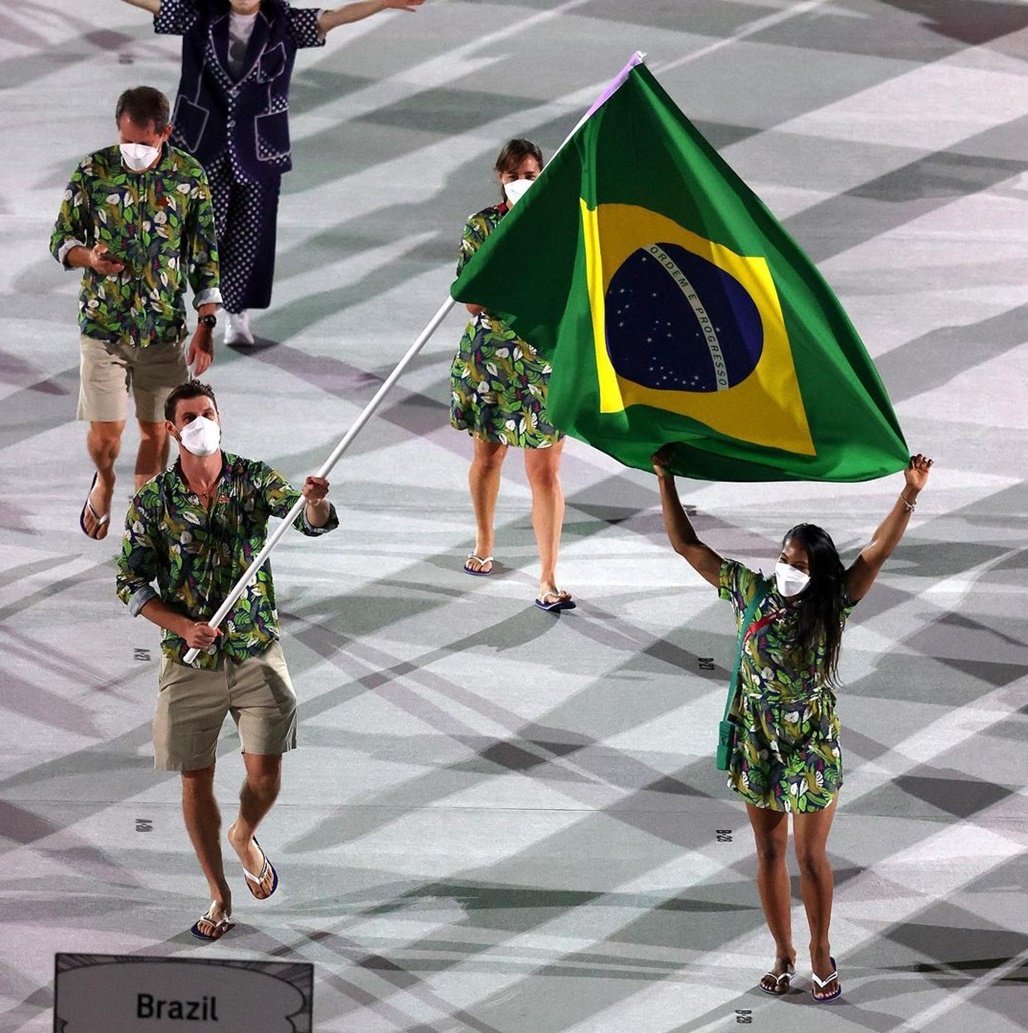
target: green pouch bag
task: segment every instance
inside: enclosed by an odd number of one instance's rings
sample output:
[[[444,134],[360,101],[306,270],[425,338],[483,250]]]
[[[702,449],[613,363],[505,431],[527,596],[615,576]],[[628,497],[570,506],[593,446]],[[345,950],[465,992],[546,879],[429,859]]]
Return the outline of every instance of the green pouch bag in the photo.
[[[736,743],[738,732],[738,725],[730,719],[726,719],[719,722],[718,740],[715,759],[716,769],[724,771],[728,770],[730,765],[730,758]]]

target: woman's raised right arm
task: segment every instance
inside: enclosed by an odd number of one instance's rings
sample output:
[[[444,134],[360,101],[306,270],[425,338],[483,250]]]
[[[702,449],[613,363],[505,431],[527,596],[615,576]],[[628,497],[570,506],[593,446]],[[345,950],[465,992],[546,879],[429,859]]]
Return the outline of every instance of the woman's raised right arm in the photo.
[[[673,475],[666,467],[667,458],[663,449],[653,456],[653,463],[659,486],[665,529],[672,547],[709,583],[715,587],[720,586],[720,574],[723,558],[699,539],[680,501]]]
[[[155,16],[159,13],[161,5],[161,0],[122,0],[122,2],[127,3],[131,5],[145,10]]]

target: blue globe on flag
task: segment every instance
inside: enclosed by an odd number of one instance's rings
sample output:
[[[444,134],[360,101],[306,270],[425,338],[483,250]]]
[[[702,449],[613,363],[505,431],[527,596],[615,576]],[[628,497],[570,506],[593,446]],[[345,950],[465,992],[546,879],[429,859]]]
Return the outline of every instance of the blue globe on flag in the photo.
[[[713,263],[675,243],[660,242],[641,247],[630,254],[613,275],[605,296],[606,344],[611,363],[619,376],[653,389],[692,392],[724,391],[743,382],[758,365],[763,349],[763,329],[758,307],[737,279]]]

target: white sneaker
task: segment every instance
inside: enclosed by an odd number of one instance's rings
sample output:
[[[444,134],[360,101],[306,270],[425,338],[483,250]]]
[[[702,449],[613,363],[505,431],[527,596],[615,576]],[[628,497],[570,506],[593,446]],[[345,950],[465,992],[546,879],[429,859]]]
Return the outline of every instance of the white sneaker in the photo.
[[[238,313],[227,312],[227,321],[225,335],[225,341],[226,345],[247,346],[255,344],[253,333],[250,327],[249,314],[246,309]]]

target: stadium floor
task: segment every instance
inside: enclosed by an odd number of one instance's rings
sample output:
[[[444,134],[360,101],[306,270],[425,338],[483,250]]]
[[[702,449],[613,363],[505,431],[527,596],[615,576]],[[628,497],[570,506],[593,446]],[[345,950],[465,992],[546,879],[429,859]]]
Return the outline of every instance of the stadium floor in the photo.
[[[301,702],[301,748],[286,759],[284,790],[261,835],[283,881],[274,899],[258,905],[235,877],[235,928],[213,949],[188,934],[207,897],[180,819],[178,777],[151,770],[150,727],[159,652],[155,627],[132,619],[112,591],[118,528],[101,543],[84,539],[77,522],[90,477],[76,407],[75,281],[46,252],[67,176],[82,154],[114,141],[113,105],[121,89],[144,82],[175,92],[177,41],[154,37],[142,12],[111,0],[36,0],[0,10],[3,340],[0,344],[0,639],[2,651],[0,1026],[12,1032],[51,1029],[55,952],[312,962],[315,1030],[366,1033],[695,1033],[734,1022],[773,1031],[1016,1031],[1028,1015],[1025,773],[1028,408],[1025,142],[1028,138],[1028,8],[1010,1],[835,0],[482,2],[438,0],[335,31],[322,51],[300,53],[291,97],[295,168],[284,181],[274,306],[255,321],[257,347],[220,350],[209,378],[219,393],[227,448],[268,460],[292,479],[316,469],[447,295],[463,218],[495,197],[489,169],[504,139],[528,135],[551,154],[607,80],[639,49],[670,94],[813,257],[842,300],[880,369],[911,448],[937,462],[905,540],[846,631],[840,700],[847,770],[829,850],[838,876],[832,937],[845,995],[827,1014],[809,1000],[803,936],[796,992],[776,1001],[754,989],[773,953],[756,897],[754,850],[743,810],[713,768],[711,753],[734,636],[729,609],[666,546],[653,480],[571,440],[562,467],[568,506],[559,574],[580,605],[558,619],[531,606],[537,576],[526,480],[517,455],[508,458],[497,518],[497,574],[471,579],[460,568],[475,542],[466,485],[469,438],[447,427],[448,368],[463,322],[452,312],[333,473],[341,530],[315,543],[289,535],[274,558],[286,651]],[[769,569],[781,531],[804,518],[825,524],[849,557],[868,539],[902,483],[898,477],[862,484],[685,485],[700,531],[717,550]],[[241,777],[237,740],[226,729],[216,781],[227,813]],[[129,485],[136,439],[130,428],[118,472]]]

